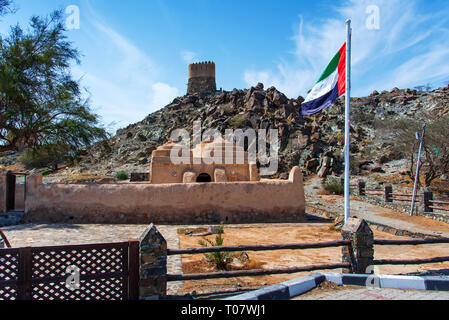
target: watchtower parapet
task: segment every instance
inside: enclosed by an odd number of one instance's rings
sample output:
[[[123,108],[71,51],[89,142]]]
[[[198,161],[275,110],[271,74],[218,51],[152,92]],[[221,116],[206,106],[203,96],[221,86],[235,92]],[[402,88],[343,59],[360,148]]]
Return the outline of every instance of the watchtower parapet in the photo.
[[[193,94],[197,93],[200,94],[210,94],[216,92],[215,67],[215,63],[210,61],[206,62],[203,62],[191,64],[189,66],[189,76],[188,87],[187,94]]]

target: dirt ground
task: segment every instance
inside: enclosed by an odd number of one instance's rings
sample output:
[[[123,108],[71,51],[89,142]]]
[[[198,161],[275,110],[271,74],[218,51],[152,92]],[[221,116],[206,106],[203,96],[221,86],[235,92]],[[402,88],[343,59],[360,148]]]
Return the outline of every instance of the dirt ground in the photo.
[[[224,239],[224,246],[238,245],[269,244],[302,243],[321,242],[341,240],[341,233],[332,228],[333,224],[300,224],[292,226],[278,226],[274,225],[263,227],[249,227],[241,228],[237,226],[229,226],[225,228]],[[287,250],[256,252],[246,252],[257,268],[268,269],[336,263],[341,263],[341,248],[325,248],[323,249],[295,250]],[[201,293],[240,288],[259,287],[271,285],[313,273],[314,272],[294,274],[235,278],[229,279],[218,279],[195,281],[185,281],[182,294]],[[404,246],[375,246],[375,259],[430,258],[440,256],[448,256],[449,250],[449,244],[440,244],[436,245]],[[414,266],[375,266],[375,273],[382,274],[395,274],[419,272],[424,272],[428,270],[436,270],[449,269],[449,262]],[[217,271],[204,259],[204,255],[182,255],[183,273],[200,273]],[[203,238],[181,234],[179,234],[180,248],[199,247],[198,241]],[[404,237],[398,237],[387,233],[374,230],[375,239],[407,239]],[[336,270],[323,270],[323,272],[342,272],[341,268]],[[209,240],[214,240],[216,236],[208,236]]]

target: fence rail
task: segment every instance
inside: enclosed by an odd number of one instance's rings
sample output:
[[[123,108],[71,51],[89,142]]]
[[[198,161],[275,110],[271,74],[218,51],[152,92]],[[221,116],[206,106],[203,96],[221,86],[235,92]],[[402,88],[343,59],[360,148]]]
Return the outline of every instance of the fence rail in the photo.
[[[351,263],[347,262],[342,263],[315,265],[298,267],[270,269],[242,270],[209,273],[187,274],[167,274],[167,281],[207,280],[208,279],[227,278],[268,275],[281,274],[287,274],[320,270],[329,270],[341,268],[351,268]],[[186,254],[191,255],[218,252],[253,251],[287,250],[302,249],[314,249],[345,246],[349,248],[354,244],[349,240],[341,240],[328,242],[314,243],[286,244],[258,245],[225,246],[178,249],[171,249],[167,250],[167,255],[177,255]],[[409,245],[449,244],[449,238],[437,238],[435,239],[388,240],[379,240],[373,239],[372,245]],[[373,260],[373,265],[401,265],[426,264],[444,262],[449,261],[449,257],[434,257],[436,258],[395,260],[391,259]]]
[[[374,245],[413,245],[434,244],[445,244],[449,243],[449,238],[436,238],[434,239],[422,239],[402,240],[375,240],[373,241]]]
[[[429,264],[434,263],[445,262],[449,261],[449,257],[433,257],[435,258],[417,259],[405,259],[401,260],[395,259],[390,259],[374,260],[373,263],[375,265],[406,265]],[[374,240],[373,243],[375,245],[423,245],[428,244],[449,244],[449,238],[438,238],[434,239],[424,239],[402,240]]]
[[[167,255],[176,255],[187,254],[191,255],[218,252],[260,251],[311,249],[329,248],[334,247],[351,246],[351,240],[341,240],[335,241],[316,243],[279,244],[261,245],[224,246],[208,247],[181,249],[167,249]],[[266,269],[247,270],[231,271],[210,273],[188,274],[167,274],[167,281],[200,280],[222,278],[230,278],[248,276],[255,276],[281,274],[287,274],[320,270],[329,270],[341,268],[349,268],[351,263],[339,263],[335,264],[327,264],[287,268],[280,268],[265,270]]]
[[[375,265],[410,265],[427,264],[445,262],[449,261],[449,257],[435,257],[437,258],[420,259],[400,260],[391,260],[387,259],[381,260],[374,260],[373,263]]]
[[[211,273],[189,274],[175,274],[177,275],[171,274],[167,275],[167,281],[175,281],[198,280],[212,279],[223,278],[229,278],[251,276],[273,275],[276,274],[289,274],[303,272],[307,272],[321,270],[329,270],[341,268],[349,268],[351,263],[340,263],[338,264],[330,264],[316,265],[300,267],[287,268],[271,269],[267,270],[263,269],[250,270],[234,271],[219,272]]]
[[[349,240],[341,240],[339,241],[334,241],[318,243],[283,244],[257,245],[230,246],[214,247],[205,247],[182,249],[167,249],[167,255],[194,254],[198,254],[218,252],[227,252],[250,251],[261,251],[284,250],[307,249],[313,249],[333,247],[338,247],[347,245],[351,245]]]
[[[397,193],[393,192],[393,188],[392,185],[386,185],[384,188],[384,192],[379,192],[378,190],[366,188],[366,182],[362,180],[358,180],[358,192],[359,196],[368,196],[372,195],[377,196],[383,196],[386,203],[391,203],[395,201],[404,202],[412,202],[413,194],[408,194],[396,192]],[[449,212],[449,207],[445,207],[445,205],[449,206],[449,201],[441,200],[433,200],[433,192],[427,191],[421,194],[417,194],[415,198],[415,203],[419,203],[421,207],[421,211],[424,213],[433,213],[433,210],[445,211]],[[442,206],[436,206],[438,205],[444,205]]]
[[[449,205],[449,201],[443,201],[433,200],[429,200],[430,203],[437,204]]]

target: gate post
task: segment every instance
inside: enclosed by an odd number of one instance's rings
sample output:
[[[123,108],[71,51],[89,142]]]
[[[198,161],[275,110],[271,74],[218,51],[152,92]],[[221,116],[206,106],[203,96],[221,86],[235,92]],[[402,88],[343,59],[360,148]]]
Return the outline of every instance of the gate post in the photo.
[[[167,242],[154,225],[152,223],[143,233],[139,239],[140,243],[139,247],[140,251],[139,257],[140,259],[140,266],[139,271],[140,275],[139,292],[139,300],[158,300],[166,298],[167,282]]]
[[[363,274],[370,273],[368,267],[373,266],[374,254],[374,246],[373,248],[374,238],[373,233],[366,221],[362,219],[354,218],[349,218],[342,229],[342,239],[351,241],[350,246],[344,246],[342,249],[342,259],[343,263],[349,262],[351,264],[350,268],[343,271],[346,273],[350,273]]]
[[[7,212],[7,178],[8,172],[2,172],[4,173],[0,173],[0,213],[4,213]]]

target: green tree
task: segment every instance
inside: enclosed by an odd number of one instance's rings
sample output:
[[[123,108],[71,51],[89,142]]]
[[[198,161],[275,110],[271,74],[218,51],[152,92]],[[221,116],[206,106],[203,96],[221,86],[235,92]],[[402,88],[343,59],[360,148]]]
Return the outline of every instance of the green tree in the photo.
[[[63,22],[63,12],[55,11],[48,17],[32,17],[29,30],[24,30],[18,25],[12,27],[9,35],[5,38],[0,39],[0,151],[15,150],[27,147],[37,150],[44,149],[46,153],[55,150],[65,150],[66,154],[73,157],[82,149],[88,147],[93,143],[107,138],[107,133],[99,124],[99,117],[91,111],[89,99],[84,97],[79,81],[73,79],[70,72],[71,64],[80,62],[79,58],[80,54],[67,39]]]
[[[10,0],[0,0],[0,16],[2,16],[10,12],[11,12],[15,11],[11,8],[13,2]]]

